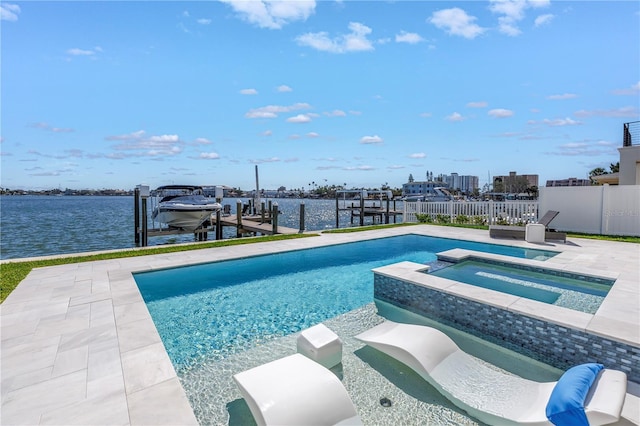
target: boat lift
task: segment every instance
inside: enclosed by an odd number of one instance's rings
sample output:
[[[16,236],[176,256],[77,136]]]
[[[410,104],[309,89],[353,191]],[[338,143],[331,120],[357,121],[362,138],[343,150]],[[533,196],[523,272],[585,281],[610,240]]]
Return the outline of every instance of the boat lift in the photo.
[[[365,217],[372,217],[375,224],[377,217],[381,223],[389,224],[391,216],[396,224],[396,215],[401,215],[402,211],[396,211],[396,200],[393,200],[392,190],[375,190],[353,189],[351,190],[340,190],[336,191],[336,229],[339,228],[340,211],[350,211],[351,225],[354,221],[354,217],[359,217],[359,225],[364,226]],[[383,207],[383,202],[386,202],[386,207]],[[390,206],[393,201],[393,207]]]

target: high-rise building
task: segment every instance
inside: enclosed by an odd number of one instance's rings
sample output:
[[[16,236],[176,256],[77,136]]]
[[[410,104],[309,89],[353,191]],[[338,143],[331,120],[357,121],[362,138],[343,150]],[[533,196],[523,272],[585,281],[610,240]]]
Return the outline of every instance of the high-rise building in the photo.
[[[479,186],[479,178],[476,176],[465,175],[461,176],[456,173],[452,173],[448,176],[443,176],[443,181],[447,183],[450,189],[459,191],[465,194],[471,194],[477,190]]]

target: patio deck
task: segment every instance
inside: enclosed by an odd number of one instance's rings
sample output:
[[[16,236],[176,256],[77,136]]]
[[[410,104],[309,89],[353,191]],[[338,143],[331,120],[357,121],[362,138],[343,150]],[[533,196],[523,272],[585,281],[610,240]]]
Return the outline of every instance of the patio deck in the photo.
[[[34,269],[1,306],[2,355],[1,360],[2,424],[111,424],[134,425],[165,424],[198,424],[132,275],[137,272],[346,242],[412,233],[498,244],[503,242],[490,239],[487,231],[423,225],[344,234],[324,234],[319,237],[84,263]],[[583,313],[576,312],[574,323],[569,312],[562,320],[581,329],[640,347],[640,245],[583,239],[568,240],[567,244],[533,244],[522,241],[509,241],[507,245],[555,250],[563,252],[546,262],[559,266],[566,265],[595,273],[617,274],[618,279],[597,313],[585,323]],[[640,424],[640,403],[637,397],[639,386],[630,382],[630,392],[624,414],[632,423]]]

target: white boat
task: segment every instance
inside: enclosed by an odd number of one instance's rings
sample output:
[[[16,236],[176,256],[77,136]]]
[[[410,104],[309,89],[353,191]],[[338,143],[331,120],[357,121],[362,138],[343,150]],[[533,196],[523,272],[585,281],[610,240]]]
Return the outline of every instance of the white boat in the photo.
[[[421,194],[408,195],[401,199],[408,202],[436,202],[449,201],[453,199],[453,196],[446,187],[428,187],[425,192]]]
[[[162,197],[152,212],[152,220],[165,224],[172,228],[181,229],[189,231],[197,229],[205,222],[210,219],[211,214],[221,209],[221,205],[213,199],[204,196],[203,188],[198,186],[176,185],[159,186],[155,191],[157,196]]]

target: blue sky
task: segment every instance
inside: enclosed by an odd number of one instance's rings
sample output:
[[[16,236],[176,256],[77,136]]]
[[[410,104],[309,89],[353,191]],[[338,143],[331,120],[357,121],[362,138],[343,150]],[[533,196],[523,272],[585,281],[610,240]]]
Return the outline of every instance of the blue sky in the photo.
[[[640,7],[637,1],[394,1],[222,1],[2,2],[1,187],[16,189],[81,188],[132,188],[141,183],[154,187],[166,184],[226,185],[248,189],[254,188],[254,164],[259,166],[261,188],[308,188],[311,182],[359,187],[402,186],[410,174],[422,181],[426,172],[479,176],[481,187],[493,174],[539,174],[541,186],[549,179],[586,178],[590,170],[617,162],[623,123],[640,120]]]

